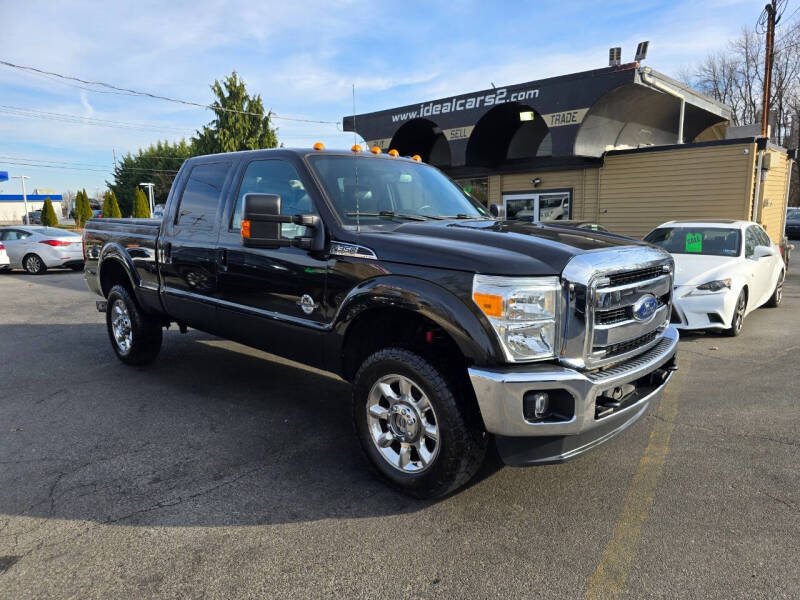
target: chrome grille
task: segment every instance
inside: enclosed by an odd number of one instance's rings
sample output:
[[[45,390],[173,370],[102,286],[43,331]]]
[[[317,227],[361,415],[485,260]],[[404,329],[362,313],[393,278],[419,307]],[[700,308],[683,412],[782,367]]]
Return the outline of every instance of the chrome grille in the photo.
[[[644,352],[659,342],[668,323],[672,309],[672,283],[673,261],[666,253],[651,247],[633,246],[606,251],[599,251],[575,257],[566,267],[563,274],[566,290],[564,303],[568,306],[561,360],[566,364],[582,368],[593,369],[626,360]],[[648,319],[639,320],[634,314],[634,306],[645,296],[653,296],[657,301],[655,313]]]

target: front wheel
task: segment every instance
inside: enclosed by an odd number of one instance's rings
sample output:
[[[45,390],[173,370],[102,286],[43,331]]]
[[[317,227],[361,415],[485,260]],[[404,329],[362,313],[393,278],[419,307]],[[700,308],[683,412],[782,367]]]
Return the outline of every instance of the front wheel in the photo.
[[[772,308],[777,308],[780,304],[782,300],[782,296],[783,288],[785,277],[785,271],[782,271],[779,276],[776,286],[771,297],[767,302],[765,306]]]
[[[388,348],[376,352],[367,359],[357,373],[353,387],[353,413],[355,428],[365,455],[376,470],[389,484],[403,492],[418,498],[432,498],[446,495],[468,482],[480,467],[486,454],[488,439],[475,415],[470,413],[471,403],[465,398],[458,399],[456,388],[435,366],[417,354],[401,348]]]
[[[739,336],[742,331],[747,302],[747,295],[744,289],[742,290],[739,295],[735,306],[733,316],[731,322],[731,326],[725,331],[727,335],[734,337]]]
[[[115,353],[122,362],[131,365],[140,365],[148,363],[155,359],[159,352],[162,342],[162,327],[159,321],[142,312],[135,300],[123,286],[117,285],[110,290],[107,299],[106,319],[108,335]]]

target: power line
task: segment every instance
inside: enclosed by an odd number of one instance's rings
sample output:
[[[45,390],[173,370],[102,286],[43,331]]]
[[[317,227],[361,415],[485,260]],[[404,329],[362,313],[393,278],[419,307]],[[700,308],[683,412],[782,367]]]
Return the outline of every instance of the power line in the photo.
[[[12,68],[66,81],[72,81],[95,87],[89,88],[82,88],[91,91],[105,91],[93,89],[96,87],[106,88],[114,93],[145,97],[191,106],[213,110],[260,117],[268,116],[270,118],[299,122],[338,125],[338,121],[328,121],[288,117],[283,116],[270,112],[266,115],[259,113],[226,108],[218,105],[210,105],[166,96],[162,95],[125,88],[99,81],[92,81],[48,71],[34,67],[19,65],[0,59],[0,64]]]
[[[13,160],[2,160],[0,163],[17,166],[26,166],[38,168],[48,168],[95,172],[110,173],[114,171],[114,167],[96,169],[95,168],[53,164],[38,164],[30,162],[26,162]],[[158,169],[139,167],[118,167],[119,170],[124,170],[151,173],[161,173],[173,176],[179,171],[177,170]]]
[[[4,105],[0,105],[0,113],[19,117],[34,118],[72,124],[135,130],[172,132],[186,134],[194,133],[188,128],[182,129],[175,127],[152,124],[120,121],[63,113],[57,113]]]

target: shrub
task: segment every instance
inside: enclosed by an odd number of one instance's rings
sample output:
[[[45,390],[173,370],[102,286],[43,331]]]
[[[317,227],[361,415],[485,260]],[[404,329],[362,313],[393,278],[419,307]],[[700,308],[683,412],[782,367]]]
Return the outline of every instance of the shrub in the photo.
[[[42,225],[53,227],[58,226],[58,219],[53,206],[50,198],[49,197],[45,199],[42,210],[41,219]]]

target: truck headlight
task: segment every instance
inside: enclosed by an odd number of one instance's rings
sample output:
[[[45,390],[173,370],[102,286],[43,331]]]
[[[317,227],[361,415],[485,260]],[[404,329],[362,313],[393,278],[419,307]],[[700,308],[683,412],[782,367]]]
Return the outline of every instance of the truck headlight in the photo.
[[[473,281],[473,300],[486,316],[497,334],[508,361],[513,362],[522,362],[552,358],[557,354],[556,343],[558,332],[558,319],[560,291],[560,281],[558,277],[510,277],[475,275]]]

